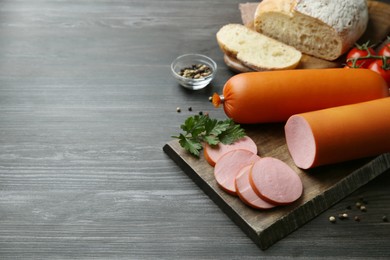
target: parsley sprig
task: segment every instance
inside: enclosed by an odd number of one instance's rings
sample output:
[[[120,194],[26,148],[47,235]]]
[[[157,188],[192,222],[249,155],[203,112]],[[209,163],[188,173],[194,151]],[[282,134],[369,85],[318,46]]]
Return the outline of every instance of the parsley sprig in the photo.
[[[230,144],[243,137],[246,135],[244,130],[239,124],[235,124],[233,120],[231,119],[222,120],[212,119],[207,115],[196,115],[187,118],[180,128],[185,132],[178,135],[180,136],[171,136],[178,139],[181,146],[192,154],[198,157],[202,148],[202,143],[205,142],[211,145],[216,145],[219,143]]]

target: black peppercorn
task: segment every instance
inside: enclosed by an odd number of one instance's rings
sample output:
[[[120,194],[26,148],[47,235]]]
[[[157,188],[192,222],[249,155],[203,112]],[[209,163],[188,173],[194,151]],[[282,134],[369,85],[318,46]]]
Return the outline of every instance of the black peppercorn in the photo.
[[[192,66],[186,67],[180,70],[180,71],[179,75],[187,78],[198,79],[200,79],[208,76],[212,74],[212,72],[211,68],[204,64],[193,64]]]

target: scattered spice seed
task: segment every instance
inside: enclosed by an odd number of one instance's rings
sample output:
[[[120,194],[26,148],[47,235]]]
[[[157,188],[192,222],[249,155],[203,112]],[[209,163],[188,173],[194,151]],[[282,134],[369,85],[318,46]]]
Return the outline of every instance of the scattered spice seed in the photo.
[[[329,219],[330,222],[332,223],[336,223],[336,218],[334,216],[330,216]]]
[[[354,219],[356,222],[360,222],[360,217],[359,216],[355,216]]]
[[[177,107],[176,110],[179,114],[181,111],[180,107]]]
[[[355,204],[357,208],[359,208],[360,209],[362,205],[363,204],[359,202],[355,202],[357,203]]]
[[[211,95],[208,99],[210,103],[211,101],[212,103],[212,99],[213,99]]]
[[[385,214],[382,218],[383,222],[388,222],[388,219],[386,215]]]
[[[361,211],[366,212],[367,210],[365,206],[363,204],[360,208]]]
[[[344,219],[348,219],[348,214],[346,213],[340,213],[338,216],[339,219],[343,220]]]
[[[347,210],[351,210],[351,206],[349,204],[346,208]]]
[[[192,107],[190,107],[189,106],[188,111],[192,111]]]

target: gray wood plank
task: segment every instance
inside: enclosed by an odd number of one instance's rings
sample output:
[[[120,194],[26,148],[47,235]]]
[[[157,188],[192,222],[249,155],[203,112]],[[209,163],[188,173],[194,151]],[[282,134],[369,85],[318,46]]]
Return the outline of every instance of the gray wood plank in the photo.
[[[0,5],[0,259],[219,259],[257,259],[261,256],[276,259],[293,257],[310,258],[389,258],[390,226],[381,220],[383,214],[389,215],[390,179],[388,172],[360,189],[267,250],[261,251],[183,172],[162,150],[187,116],[202,111],[208,111],[212,117],[224,118],[223,111],[212,108],[207,98],[214,92],[220,92],[224,83],[233,73],[225,66],[214,36],[219,27],[229,22],[240,22],[237,0],[188,1],[66,0],[1,0]],[[209,87],[201,91],[193,92],[182,89],[170,75],[169,64],[176,56],[188,52],[198,52],[211,56],[218,64],[218,75]],[[326,220],[330,214],[336,214],[361,196],[368,200],[368,211],[362,214],[359,224],[352,220],[331,224]],[[182,113],[176,113],[176,107],[182,107]]]

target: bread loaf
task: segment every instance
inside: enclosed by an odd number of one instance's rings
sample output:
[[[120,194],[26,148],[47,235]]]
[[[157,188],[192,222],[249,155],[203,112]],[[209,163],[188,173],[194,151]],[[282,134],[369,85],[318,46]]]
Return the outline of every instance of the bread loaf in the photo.
[[[217,41],[222,51],[227,55],[236,59],[244,65],[257,71],[266,70],[294,69],[298,64],[302,56],[301,52],[292,47],[270,38],[246,27],[240,24],[229,24],[222,27],[216,34]]]
[[[366,29],[368,22],[368,10],[366,0],[263,0],[258,6],[255,13],[254,24],[255,30],[270,37],[278,40],[294,47],[304,53],[327,60],[335,60],[348,50],[362,35]]]

